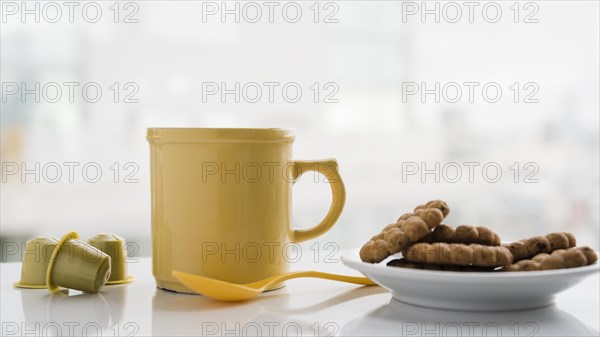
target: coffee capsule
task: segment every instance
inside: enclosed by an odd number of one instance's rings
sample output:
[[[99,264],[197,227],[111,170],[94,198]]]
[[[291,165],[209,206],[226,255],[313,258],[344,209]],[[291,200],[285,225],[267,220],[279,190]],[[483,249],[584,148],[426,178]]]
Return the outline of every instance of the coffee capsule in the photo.
[[[119,284],[131,282],[134,278],[127,273],[127,253],[125,240],[121,236],[111,233],[99,233],[89,238],[87,242],[100,250],[110,256],[111,260],[111,274],[109,279],[107,285]]]
[[[52,237],[41,237],[41,236],[32,239],[26,242],[22,260],[21,280],[13,284],[14,286],[22,288],[41,289],[46,288],[46,274],[51,257],[58,243],[56,239]]]
[[[59,286],[94,293],[98,292],[106,283],[110,277],[111,269],[111,260],[109,256],[98,249],[80,240],[79,235],[75,232],[69,232],[61,238],[51,257],[46,276],[46,283],[49,290],[53,292],[57,291]]]

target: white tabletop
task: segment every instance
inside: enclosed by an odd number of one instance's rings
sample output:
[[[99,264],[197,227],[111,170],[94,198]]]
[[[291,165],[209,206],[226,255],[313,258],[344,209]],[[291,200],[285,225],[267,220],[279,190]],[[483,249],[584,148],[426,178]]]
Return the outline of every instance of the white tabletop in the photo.
[[[129,264],[129,272],[137,278],[131,284],[107,286],[98,294],[83,294],[77,291],[61,292],[52,295],[46,290],[33,290],[13,288],[12,283],[20,278],[20,263],[1,263],[1,305],[2,335],[23,336],[27,335],[145,336],[149,335],[268,336],[392,335],[415,336],[465,335],[552,336],[598,335],[599,323],[599,276],[595,274],[574,287],[558,295],[555,305],[535,310],[489,313],[434,310],[405,304],[392,299],[387,291],[379,287],[363,287],[317,279],[300,279],[289,281],[283,289],[267,293],[254,300],[241,303],[221,303],[200,296],[179,294],[156,289],[151,273],[151,259],[141,258]],[[357,274],[339,263],[313,264],[309,261],[293,265],[293,270],[312,269],[349,274]]]

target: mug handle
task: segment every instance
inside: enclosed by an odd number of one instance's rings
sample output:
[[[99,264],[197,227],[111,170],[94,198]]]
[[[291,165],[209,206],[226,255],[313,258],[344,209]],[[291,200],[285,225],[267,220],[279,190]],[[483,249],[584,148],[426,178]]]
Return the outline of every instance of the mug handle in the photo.
[[[294,170],[291,171],[294,184],[302,174],[309,171],[314,171],[326,176],[331,187],[332,195],[332,202],[329,211],[323,220],[317,225],[311,228],[305,229],[293,229],[293,237],[291,241],[296,242],[301,242],[312,239],[321,235],[331,229],[338,219],[344,207],[346,196],[345,187],[338,170],[338,162],[334,159],[323,159],[325,160],[306,161],[294,160]]]

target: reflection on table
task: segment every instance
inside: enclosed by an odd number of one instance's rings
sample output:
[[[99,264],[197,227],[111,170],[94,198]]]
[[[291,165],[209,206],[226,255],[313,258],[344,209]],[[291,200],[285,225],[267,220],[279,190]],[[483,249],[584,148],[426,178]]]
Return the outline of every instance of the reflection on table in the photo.
[[[588,327],[582,322],[553,305],[531,310],[496,312],[477,312],[442,310],[415,306],[391,299],[389,303],[349,322],[342,329],[340,334],[344,336],[364,336],[368,335],[389,336],[555,336],[559,335],[580,336],[597,336],[598,332]]]
[[[102,335],[115,333],[114,329],[122,321],[123,311],[126,299],[126,285],[116,285],[103,288],[102,293],[93,294],[64,289],[52,294],[45,289],[34,290],[14,288],[21,292],[22,307],[25,319],[25,327],[17,327],[24,332],[29,331],[37,334],[62,336],[67,335]]]

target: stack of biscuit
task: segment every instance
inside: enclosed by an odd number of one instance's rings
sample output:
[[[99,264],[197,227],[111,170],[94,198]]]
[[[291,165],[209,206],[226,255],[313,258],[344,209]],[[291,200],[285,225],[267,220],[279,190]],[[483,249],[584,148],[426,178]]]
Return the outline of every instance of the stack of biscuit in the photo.
[[[362,261],[372,263],[378,263],[397,253],[402,253],[403,258],[389,261],[387,266],[416,269],[453,271],[520,271],[547,270],[578,267],[592,264],[597,261],[597,254],[589,247],[576,247],[576,240],[573,234],[565,232],[552,233],[545,236],[539,236],[503,245],[498,234],[486,227],[478,226],[461,225],[455,228],[441,223],[451,210],[444,201],[435,200],[416,207],[413,212],[402,215],[396,222],[385,227],[381,232],[370,239],[361,249],[359,254]]]

